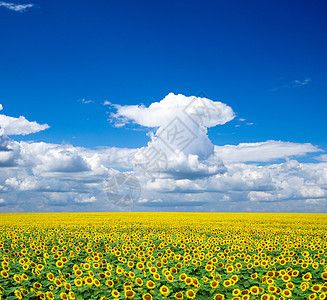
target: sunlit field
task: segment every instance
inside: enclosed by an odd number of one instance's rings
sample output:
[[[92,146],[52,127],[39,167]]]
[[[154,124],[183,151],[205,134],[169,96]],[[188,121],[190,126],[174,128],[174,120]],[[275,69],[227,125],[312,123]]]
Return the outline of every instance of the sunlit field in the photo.
[[[327,266],[326,262],[327,236],[327,215],[321,214],[242,214],[198,213],[60,213],[56,214],[0,214],[1,225],[0,250],[1,262],[0,299],[208,299],[265,299],[325,299],[327,291]]]

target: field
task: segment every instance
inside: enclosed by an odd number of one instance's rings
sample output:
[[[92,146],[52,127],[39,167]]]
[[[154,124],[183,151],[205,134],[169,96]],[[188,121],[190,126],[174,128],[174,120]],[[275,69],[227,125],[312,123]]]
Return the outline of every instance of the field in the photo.
[[[0,258],[1,262],[0,281],[0,299],[200,299],[237,299],[325,299],[327,292],[327,214],[246,214],[178,213],[67,213],[64,214],[0,214],[1,235],[0,240]]]

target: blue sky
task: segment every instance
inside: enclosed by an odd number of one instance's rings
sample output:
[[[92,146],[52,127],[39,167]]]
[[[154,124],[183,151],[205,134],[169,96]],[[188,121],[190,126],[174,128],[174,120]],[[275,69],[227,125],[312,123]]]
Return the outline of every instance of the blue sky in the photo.
[[[0,1],[0,101],[4,115],[14,117],[24,116],[27,120],[50,125],[46,130],[33,129],[29,135],[17,134],[13,136],[7,133],[5,137],[16,143],[23,141],[41,142],[95,150],[99,147],[136,148],[145,147],[150,140],[146,133],[150,130],[131,118],[132,125],[117,128],[110,114],[118,109],[114,106],[102,105],[106,101],[123,106],[144,104],[145,107],[162,100],[170,93],[195,96],[202,92],[210,99],[224,103],[233,109],[235,117],[223,125],[208,128],[209,138],[213,145],[222,146],[264,142],[269,140],[311,145],[324,151],[316,153],[311,148],[302,155],[295,152],[297,163],[319,163],[326,158],[313,159],[327,150],[326,128],[327,94],[327,62],[326,17],[327,5],[325,1],[161,1],[14,1]],[[22,204],[18,204],[8,196],[10,190],[3,190],[2,200],[6,211],[17,211]],[[35,210],[46,211],[50,207],[42,190],[31,190],[31,196],[42,199]],[[2,167],[3,181],[0,185],[6,189],[6,180],[14,177],[24,181],[22,175],[14,175],[12,169]],[[285,154],[264,160],[264,164],[283,163]],[[75,196],[71,196],[58,210],[79,209],[70,205]],[[24,170],[37,181],[45,176],[32,169],[27,171],[24,165]],[[326,209],[325,200],[321,200],[319,209]],[[88,199],[96,196],[88,189]],[[155,196],[165,202],[168,196]],[[321,171],[325,175],[325,166],[322,162]],[[319,193],[321,199],[325,199],[327,194]],[[274,206],[269,206],[266,210],[275,210]],[[108,170],[115,167],[106,164]],[[250,197],[244,194],[239,199]],[[312,178],[309,186],[316,182]],[[115,166],[120,171],[123,166]]]

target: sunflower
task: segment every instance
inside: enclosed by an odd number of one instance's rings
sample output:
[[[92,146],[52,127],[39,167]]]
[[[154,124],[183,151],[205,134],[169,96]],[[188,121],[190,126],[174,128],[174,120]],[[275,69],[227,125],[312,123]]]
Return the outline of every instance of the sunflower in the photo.
[[[327,281],[327,272],[323,272],[321,275],[321,277],[322,279]]]
[[[19,290],[15,290],[14,293],[14,294],[18,299],[22,299],[22,295],[20,291]]]
[[[106,271],[104,272],[106,277],[111,277],[111,272],[110,271]]]
[[[260,294],[259,293],[259,288],[256,286],[252,286],[250,289],[251,294],[256,295]]]
[[[234,270],[233,266],[229,266],[226,268],[228,273],[232,273]]]
[[[191,277],[186,277],[186,279],[184,280],[187,285],[191,285],[192,283],[193,282]]]
[[[308,289],[309,288],[309,284],[306,282],[302,282],[300,286],[301,290],[304,291]]]
[[[282,292],[282,295],[287,298],[291,297],[292,296],[292,292],[290,290],[286,289],[285,288]]]
[[[162,295],[167,297],[168,296],[170,292],[168,287],[164,285],[160,287],[160,290],[159,290]]]
[[[53,293],[48,291],[47,293],[46,291],[46,295],[47,299],[54,299],[54,297]]]
[[[289,282],[291,279],[291,277],[287,274],[286,274],[282,276],[282,280],[285,282]]]
[[[9,276],[8,272],[3,270],[0,272],[0,275],[5,278],[8,278]]]
[[[215,289],[216,288],[219,286],[219,282],[215,280],[212,280],[210,283],[211,288]]]
[[[228,287],[232,285],[230,284],[232,284],[230,280],[224,280],[223,284],[225,286],[223,287]]]
[[[155,288],[155,284],[152,280],[148,280],[150,281],[147,281],[146,285],[148,289],[154,289]]]
[[[179,276],[179,280],[181,281],[185,281],[185,280],[187,277],[188,276],[184,273],[183,273]]]
[[[191,289],[189,290],[187,290],[186,293],[186,297],[189,299],[194,299],[196,295],[196,293]]]
[[[206,271],[211,272],[213,270],[213,266],[208,264],[207,264],[205,268]]]
[[[313,292],[317,293],[321,290],[321,286],[317,284],[314,284],[311,289]]]
[[[175,294],[174,297],[175,299],[180,300],[184,298],[184,297],[182,292],[179,292]]]
[[[120,293],[116,290],[112,290],[111,294],[113,297],[118,298],[120,295]]]
[[[60,279],[57,278],[53,280],[54,284],[58,287],[62,286],[62,283]]]
[[[62,268],[64,265],[62,261],[60,260],[59,259],[56,263],[56,267],[58,268]]]
[[[226,297],[222,294],[215,294],[213,299],[216,300],[224,300],[225,298]]]
[[[315,300],[317,298],[317,294],[315,293],[311,293],[313,294],[310,294],[308,299],[311,300]]]
[[[144,268],[144,264],[140,262],[136,264],[136,268],[140,270],[143,270]]]
[[[74,280],[75,286],[79,287],[83,285],[83,281],[79,278],[75,278]]]
[[[98,279],[93,279],[93,284],[94,282],[95,286],[100,287],[101,285],[101,284]]]
[[[116,272],[118,275],[122,275],[124,273],[124,269],[123,269],[119,267],[116,268]]]
[[[134,298],[135,294],[136,293],[132,290],[126,290],[124,294],[125,294],[125,298],[132,299],[130,298]]]
[[[135,281],[135,283],[139,286],[143,286],[143,280],[140,278],[136,278]]]
[[[147,294],[142,295],[142,300],[152,300],[153,298],[151,294],[147,293]]]
[[[89,287],[91,287],[93,284],[93,278],[91,277],[86,277],[85,282],[85,284]]]

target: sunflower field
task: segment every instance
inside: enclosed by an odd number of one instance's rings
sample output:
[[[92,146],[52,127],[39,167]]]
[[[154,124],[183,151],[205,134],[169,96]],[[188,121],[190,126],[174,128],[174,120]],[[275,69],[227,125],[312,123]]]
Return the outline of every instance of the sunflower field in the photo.
[[[203,213],[54,213],[52,214],[0,214],[1,233],[0,238],[0,299],[99,299],[103,300],[132,299],[138,300],[165,299],[184,299],[215,300],[230,299],[237,300],[260,299],[264,300],[285,299],[325,299],[327,292],[327,214],[267,214]]]

